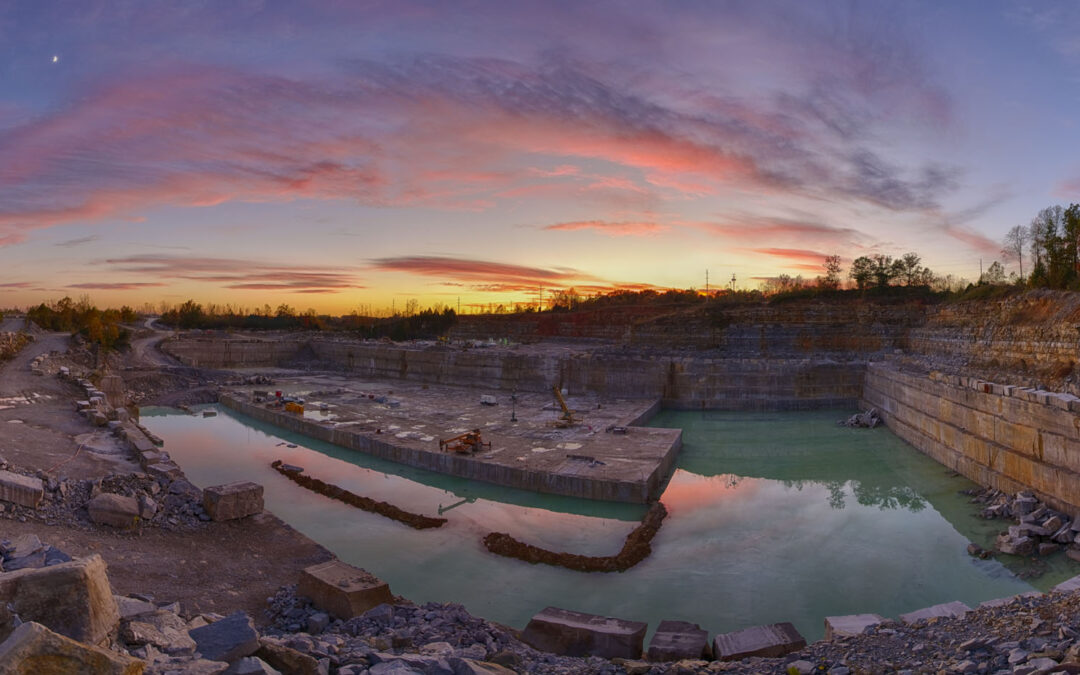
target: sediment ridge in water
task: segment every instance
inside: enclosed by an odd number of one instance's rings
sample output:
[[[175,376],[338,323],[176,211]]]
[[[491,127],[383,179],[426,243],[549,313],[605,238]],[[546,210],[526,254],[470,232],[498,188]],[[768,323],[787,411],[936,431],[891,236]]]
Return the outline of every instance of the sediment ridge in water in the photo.
[[[378,514],[417,529],[428,529],[442,527],[448,519],[431,517],[409,512],[388,503],[361,496],[313,477],[304,475],[297,470],[290,468],[280,460],[276,460],[270,465],[278,472],[299,485],[319,494],[342,502],[363,510]]]
[[[586,572],[621,572],[633,567],[651,554],[651,541],[656,534],[667,514],[667,510],[662,503],[657,502],[648,511],[640,524],[628,535],[620,552],[613,556],[588,556],[548,550],[522,542],[505,533],[490,533],[484,537],[483,542],[486,548],[492,553],[525,561],[533,564],[540,563]]]

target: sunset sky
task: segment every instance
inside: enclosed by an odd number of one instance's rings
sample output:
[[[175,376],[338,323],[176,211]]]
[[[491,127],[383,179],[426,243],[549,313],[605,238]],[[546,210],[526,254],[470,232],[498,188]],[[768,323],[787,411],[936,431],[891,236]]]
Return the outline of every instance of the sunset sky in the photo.
[[[558,287],[592,293],[617,287],[702,288],[731,280],[748,289],[781,272],[817,276],[824,256],[918,253],[935,272],[976,279],[980,264],[999,258],[1002,234],[1046,206],[1080,199],[1080,5],[1073,2],[437,2],[288,1],[12,0],[0,8],[0,308],[87,294],[100,305],[195,301],[254,307],[283,304],[335,313],[392,304],[527,302]]]

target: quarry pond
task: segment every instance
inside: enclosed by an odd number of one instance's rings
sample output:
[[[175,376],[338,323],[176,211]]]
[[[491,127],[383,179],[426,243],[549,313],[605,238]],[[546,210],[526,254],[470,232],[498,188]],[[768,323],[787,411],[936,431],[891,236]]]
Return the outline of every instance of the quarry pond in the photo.
[[[999,561],[974,559],[965,552],[969,540],[988,547],[1001,524],[975,518],[976,509],[960,491],[975,485],[912,449],[885,429],[847,429],[834,424],[851,411],[763,413],[662,411],[650,424],[684,429],[684,447],[661,500],[670,513],[653,542],[653,555],[624,573],[583,573],[499,557],[485,550],[480,540],[489,532],[504,532],[539,547],[589,555],[613,555],[647,510],[645,506],[592,501],[505,488],[406,467],[291,433],[214,406],[217,416],[205,417],[163,408],[143,408],[142,422],[165,440],[165,448],[199,487],[247,479],[265,485],[266,508],[346,561],[361,566],[389,582],[393,592],[415,601],[461,602],[471,613],[521,629],[534,613],[550,605],[658,624],[663,618],[696,622],[712,633],[789,620],[811,641],[822,637],[824,616],[874,612],[889,617],[938,603],[960,600],[969,605],[1033,589]],[[279,475],[269,465],[277,459],[305,468],[305,473],[364,496],[449,521],[441,528],[421,531],[310,492]],[[1060,560],[1036,584],[1041,589],[1076,573]]]

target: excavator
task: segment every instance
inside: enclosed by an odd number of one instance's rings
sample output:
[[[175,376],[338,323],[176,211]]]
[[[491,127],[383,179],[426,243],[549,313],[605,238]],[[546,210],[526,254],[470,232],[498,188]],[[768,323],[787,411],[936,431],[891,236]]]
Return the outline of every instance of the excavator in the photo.
[[[552,390],[556,399],[562,410],[562,415],[556,421],[555,426],[559,428],[566,428],[572,426],[576,421],[573,415],[575,411],[571,410],[568,406],[557,384],[552,386]]]
[[[452,452],[460,454],[471,454],[482,450],[491,448],[491,442],[483,442],[479,428],[448,439],[438,441],[440,450],[446,452]]]

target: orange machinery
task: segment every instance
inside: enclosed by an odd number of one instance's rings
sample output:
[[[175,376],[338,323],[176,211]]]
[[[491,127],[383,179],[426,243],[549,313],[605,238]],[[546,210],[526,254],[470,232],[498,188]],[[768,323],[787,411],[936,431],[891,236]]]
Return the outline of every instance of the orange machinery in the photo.
[[[481,451],[485,448],[490,449],[492,443],[488,442],[483,442],[479,428],[473,430],[452,438],[439,441],[440,450],[447,452],[454,452],[460,454],[469,454]]]

